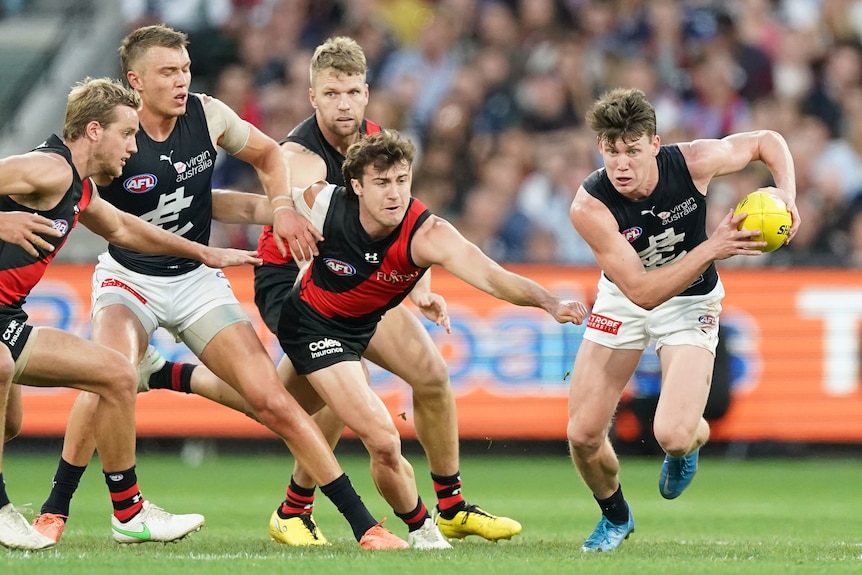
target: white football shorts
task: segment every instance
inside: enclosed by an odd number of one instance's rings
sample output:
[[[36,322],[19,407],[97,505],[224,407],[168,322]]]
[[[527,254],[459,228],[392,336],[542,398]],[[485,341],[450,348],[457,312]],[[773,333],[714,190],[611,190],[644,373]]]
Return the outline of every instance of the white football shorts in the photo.
[[[123,267],[106,252],[99,256],[92,280],[92,315],[104,307],[116,304],[123,304],[136,315],[150,336],[158,327],[163,327],[173,334],[177,341],[182,341],[198,356],[217,333],[229,325],[242,321],[249,321],[231,288],[229,281],[221,270],[202,265],[187,273],[176,276],[153,276],[138,273]]]
[[[710,293],[699,296],[676,296],[651,310],[647,310],[632,303],[615,284],[602,274],[598,286],[598,291],[583,338],[613,349],[645,349],[651,340],[655,341],[657,351],[664,345],[690,345],[705,348],[714,354],[718,341],[719,317],[722,309],[721,305],[725,292],[720,280]]]

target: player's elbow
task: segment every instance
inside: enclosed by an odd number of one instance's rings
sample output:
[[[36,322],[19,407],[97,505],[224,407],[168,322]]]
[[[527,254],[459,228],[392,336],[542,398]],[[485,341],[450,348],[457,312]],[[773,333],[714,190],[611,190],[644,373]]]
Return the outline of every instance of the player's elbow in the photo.
[[[642,287],[631,289],[623,289],[623,292],[632,303],[646,310],[652,310],[663,302],[658,298],[649,290]]]

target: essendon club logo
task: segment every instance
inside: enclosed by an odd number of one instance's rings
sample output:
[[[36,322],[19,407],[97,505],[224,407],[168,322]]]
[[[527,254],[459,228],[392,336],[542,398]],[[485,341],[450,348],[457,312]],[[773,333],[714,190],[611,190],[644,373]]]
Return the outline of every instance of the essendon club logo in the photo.
[[[587,328],[594,329],[608,333],[612,335],[617,335],[622,323],[620,320],[616,320],[594,313],[590,315],[587,325]]]
[[[157,183],[157,179],[155,175],[151,174],[141,174],[129,178],[122,184],[125,190],[131,193],[138,194],[147,192],[153,189]]]

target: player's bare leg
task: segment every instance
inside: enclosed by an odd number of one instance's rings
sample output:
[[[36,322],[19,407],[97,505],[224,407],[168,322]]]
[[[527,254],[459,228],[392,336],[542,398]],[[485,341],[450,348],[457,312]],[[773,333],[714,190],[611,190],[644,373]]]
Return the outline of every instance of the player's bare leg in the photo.
[[[218,332],[205,347],[199,357],[213,373],[236,390],[248,403],[257,419],[282,438],[297,459],[350,523],[357,541],[362,545],[362,537],[378,525],[354,490],[316,424],[283,385],[269,356],[249,323],[239,322],[229,325]],[[242,362],[236,361],[236,357],[244,358]]]
[[[602,511],[602,517],[592,534],[587,538],[582,547],[583,551],[613,551],[634,529],[634,522],[619,481],[619,462],[608,437],[609,427],[620,396],[637,367],[641,354],[641,350],[613,350],[584,339],[578,351],[569,392],[569,418],[567,434],[572,460],[582,479],[592,493]]]
[[[417,437],[426,453],[438,502],[439,515],[436,520],[443,534],[450,538],[463,538],[470,535],[476,535],[489,540],[509,539],[521,531],[521,523],[506,517],[497,517],[466,501],[461,490],[459,440],[456,404],[446,364],[430,335],[421,322],[406,306],[400,305],[385,313],[365,353],[368,359],[407,382],[412,388],[413,415]]]
[[[138,543],[146,541],[172,541],[182,538],[203,526],[204,516],[196,514],[171,515],[145,500],[138,489],[135,468],[135,400],[137,380],[137,370],[116,351],[59,330],[39,328],[38,342],[19,381],[23,385],[55,386],[59,383],[98,395],[92,413],[90,432],[99,448],[100,458],[113,503],[112,536],[119,543]]]
[[[402,304],[386,312],[379,324],[365,354],[366,358],[405,381],[411,386],[414,420],[417,437],[426,454],[431,472],[437,475],[453,475],[459,471],[459,441],[456,404],[448,373],[448,368],[434,342],[417,317]]]
[[[17,431],[8,426],[7,412],[12,412],[21,407],[20,386],[12,383],[15,376],[16,366],[9,349],[4,345],[0,345],[0,429],[4,429],[5,436],[4,441],[0,442],[0,546],[16,549],[33,550],[47,549],[55,545],[55,541],[43,535],[33,528],[14,506],[10,499],[3,476],[3,459],[4,445]]]
[[[694,346],[676,346],[666,345],[660,349],[659,354],[663,368],[662,387],[656,410],[653,428],[656,439],[666,453],[673,457],[679,457],[689,454],[707,442],[709,435],[709,426],[702,416],[709,394],[715,357],[706,349]]]
[[[4,438],[3,442],[8,442],[20,433],[23,422],[23,413],[22,392],[21,385],[10,385],[5,411],[5,422],[1,428],[4,429]],[[0,381],[3,381],[5,370],[0,369]],[[11,378],[13,372],[9,371],[9,377]],[[12,357],[9,357],[10,362]]]
[[[674,499],[680,496],[692,481],[698,467],[699,449],[709,439],[709,425],[702,416],[709,395],[715,356],[708,350],[701,347],[689,345],[665,345],[658,351],[663,370],[662,387],[656,411],[653,429],[656,438],[666,454],[659,476],[659,491],[665,499]]]
[[[309,374],[306,378],[313,388],[342,421],[356,433],[369,452],[371,473],[378,490],[390,506],[398,513],[406,513],[414,508],[418,499],[418,492],[412,467],[401,453],[400,437],[392,419],[382,401],[365,383],[364,372],[360,361],[345,361]],[[291,386],[291,393],[302,393],[301,389]]]

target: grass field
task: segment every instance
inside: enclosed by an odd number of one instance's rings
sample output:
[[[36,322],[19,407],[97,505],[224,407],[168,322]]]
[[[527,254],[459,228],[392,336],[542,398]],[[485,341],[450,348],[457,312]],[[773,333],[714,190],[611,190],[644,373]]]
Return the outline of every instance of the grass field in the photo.
[[[412,575],[493,573],[508,574],[604,573],[620,574],[723,573],[739,574],[862,573],[862,518],[859,491],[862,480],[862,463],[850,459],[737,461],[705,455],[693,485],[678,501],[664,501],[656,487],[660,458],[623,457],[623,486],[636,520],[636,532],[616,553],[583,555],[578,548],[599,517],[598,509],[565,456],[519,457],[465,456],[461,462],[466,497],[493,512],[520,519],[525,531],[515,539],[494,544],[470,537],[450,551],[364,552],[353,541],[348,525],[319,493],[314,515],[333,546],[314,549],[289,548],[268,540],[267,519],[281,498],[292,464],[290,458],[264,454],[207,456],[198,466],[189,466],[177,455],[139,455],[138,469],[143,494],[172,512],[203,512],[208,518],[203,530],[178,543],[119,546],[110,539],[108,496],[96,462],[91,466],[73,502],[72,516],[61,544],[51,551],[32,553],[0,550],[0,571],[6,573],[63,574],[226,574],[269,573],[377,574],[408,573]],[[9,494],[17,506],[29,502],[37,510],[48,490],[57,456],[10,452],[3,468]],[[366,458],[348,454],[339,458],[376,517],[389,517],[386,526],[406,538],[406,528],[395,518],[369,482]],[[434,499],[424,460],[411,455],[424,501],[433,505]]]

